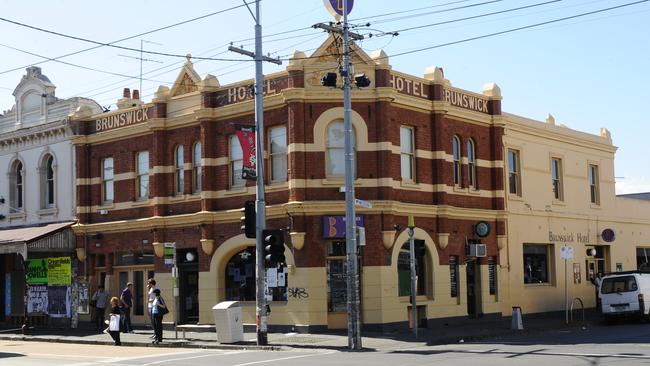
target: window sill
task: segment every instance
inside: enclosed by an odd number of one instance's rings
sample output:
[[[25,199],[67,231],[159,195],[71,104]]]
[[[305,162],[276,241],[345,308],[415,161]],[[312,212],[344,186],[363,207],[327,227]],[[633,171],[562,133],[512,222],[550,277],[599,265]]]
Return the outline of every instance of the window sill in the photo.
[[[412,180],[403,180],[401,181],[400,182],[400,186],[404,188],[421,190],[422,188],[422,186],[418,183]]]
[[[102,210],[103,209],[112,209],[115,207],[114,202],[115,201],[105,201],[107,202],[102,202],[98,207],[98,209]]]
[[[230,187],[225,193],[224,191],[224,196],[230,196],[243,194],[247,193],[248,190],[246,186],[239,186],[235,187]]]
[[[453,192],[462,193],[468,193],[468,189],[460,186],[458,185],[454,185],[453,188]]]
[[[49,208],[45,208],[41,209],[36,212],[39,217],[48,216],[56,216],[58,213],[58,208],[56,207],[53,207]]]
[[[508,199],[512,201],[518,201],[522,202],[524,201],[522,196],[518,195],[519,194],[508,193]]]
[[[468,193],[472,195],[480,195],[481,193],[480,189],[474,188],[475,187],[471,187],[468,189]]]
[[[562,206],[566,206],[566,202],[562,201],[564,200],[553,199],[552,201],[552,205]]]
[[[591,209],[594,209],[601,210],[602,208],[600,204],[591,203],[590,206]]]
[[[434,298],[427,295],[419,295],[415,297],[417,302],[429,301],[433,301],[435,299]],[[410,295],[408,296],[399,296],[399,299],[400,303],[406,303],[410,304],[411,303],[411,299]]]
[[[178,202],[186,200],[187,196],[188,195],[182,194],[177,194],[169,197],[169,202]]]
[[[147,206],[150,204],[150,200],[148,198],[146,199],[138,199],[134,201],[133,200],[132,206],[135,207],[140,207]]]
[[[266,191],[268,192],[279,191],[283,190],[288,189],[288,182],[286,181],[279,181],[277,182],[273,182],[267,185],[266,187]]]
[[[527,288],[540,288],[553,287],[555,286],[551,283],[524,283],[524,287]]]
[[[24,220],[26,217],[26,213],[21,211],[22,212],[18,212],[10,213],[8,216],[11,221],[18,220]]]

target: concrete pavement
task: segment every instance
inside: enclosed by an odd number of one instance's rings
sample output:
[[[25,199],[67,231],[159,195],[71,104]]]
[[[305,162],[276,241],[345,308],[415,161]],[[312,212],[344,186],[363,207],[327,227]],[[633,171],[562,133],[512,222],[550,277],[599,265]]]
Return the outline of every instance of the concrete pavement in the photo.
[[[588,312],[586,322],[578,321],[565,326],[564,312],[523,316],[524,330],[511,330],[511,317],[506,317],[495,319],[457,319],[449,322],[439,321],[429,328],[419,328],[417,340],[411,332],[402,332],[382,333],[362,332],[362,345],[365,350],[391,350],[408,348],[420,345],[449,344],[524,334],[529,334],[580,327],[591,327],[598,324],[599,320],[595,312]],[[216,331],[185,332],[185,339],[181,331],[165,330],[163,344],[153,345],[149,336],[153,333],[150,329],[136,329],[135,333],[121,334],[122,346],[142,346],[192,348],[276,350],[287,348],[326,349],[346,350],[348,346],[347,332],[331,332],[314,334],[294,333],[268,333],[268,346],[256,346],[256,333],[245,333],[243,342],[228,344],[220,342]],[[10,329],[0,330],[0,340],[59,342],[85,344],[100,344],[113,345],[112,340],[108,334],[93,331],[91,324],[82,323],[78,329],[47,329],[39,328],[31,329],[30,335],[24,336],[19,329]]]

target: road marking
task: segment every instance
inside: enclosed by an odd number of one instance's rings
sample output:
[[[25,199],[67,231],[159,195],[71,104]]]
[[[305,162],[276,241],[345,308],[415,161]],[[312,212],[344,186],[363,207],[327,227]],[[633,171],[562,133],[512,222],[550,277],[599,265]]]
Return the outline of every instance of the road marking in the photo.
[[[175,361],[181,361],[193,359],[214,356],[229,355],[243,353],[246,351],[240,350],[236,351],[222,352],[212,352],[206,353],[202,355],[187,357],[173,359],[169,359],[161,360],[143,364],[141,365],[144,366],[155,365]],[[159,357],[159,355],[151,355],[148,357]],[[130,361],[130,359],[127,360]]]
[[[289,360],[290,359],[294,359],[310,357],[319,355],[336,353],[336,351],[330,351],[332,352],[321,353],[317,353],[305,355],[286,357],[275,359],[269,359],[260,361],[256,361],[244,363],[233,365],[234,366],[245,366],[258,364]]]

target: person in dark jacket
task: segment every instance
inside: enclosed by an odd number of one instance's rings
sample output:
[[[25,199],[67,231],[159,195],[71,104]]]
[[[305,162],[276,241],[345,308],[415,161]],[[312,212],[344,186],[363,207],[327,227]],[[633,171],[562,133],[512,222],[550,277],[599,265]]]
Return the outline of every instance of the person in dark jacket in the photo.
[[[119,299],[116,297],[112,297],[110,301],[111,311],[110,309],[109,318],[110,320],[113,315],[120,316],[121,316],[121,313],[119,305]],[[110,325],[109,328],[109,333],[114,341],[115,346],[119,346],[121,345],[120,336],[120,330],[110,330]]]

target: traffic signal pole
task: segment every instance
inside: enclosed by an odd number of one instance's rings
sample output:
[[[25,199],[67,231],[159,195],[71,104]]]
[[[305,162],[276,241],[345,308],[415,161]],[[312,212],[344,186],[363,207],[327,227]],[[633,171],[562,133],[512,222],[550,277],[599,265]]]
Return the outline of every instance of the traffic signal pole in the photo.
[[[263,56],[262,49],[262,30],[260,22],[260,1],[256,0],[255,23],[255,53],[230,46],[229,50],[255,58],[255,106],[256,154],[256,265],[256,313],[257,345],[268,345],[267,310],[266,306],[265,289],[266,288],[263,233],[265,227],[265,206],[264,173],[263,136],[264,132],[263,113],[263,88],[264,78],[262,66],[262,61],[266,61],[281,64],[281,61]]]

